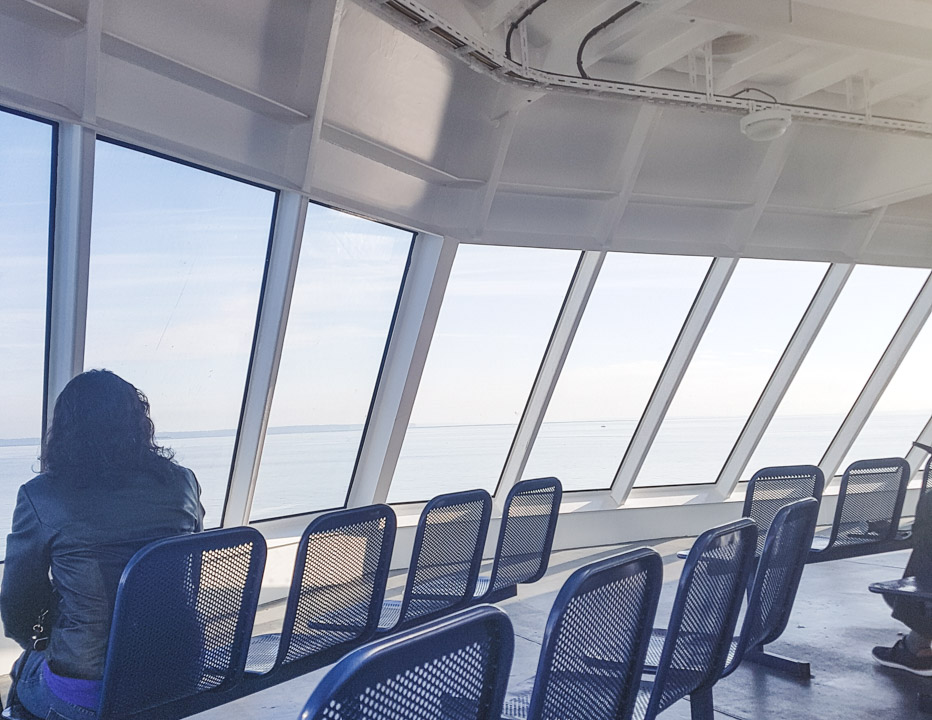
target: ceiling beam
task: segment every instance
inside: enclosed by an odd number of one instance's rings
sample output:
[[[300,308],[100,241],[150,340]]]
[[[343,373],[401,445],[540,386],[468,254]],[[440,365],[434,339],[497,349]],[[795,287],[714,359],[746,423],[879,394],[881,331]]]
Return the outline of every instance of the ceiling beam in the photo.
[[[841,58],[822,66],[787,85],[782,92],[782,101],[789,103],[793,103],[812,94],[860,73],[867,69],[869,64],[865,57],[858,55],[854,55]]]
[[[486,227],[496,193],[498,189],[511,141],[521,112],[532,102],[542,96],[540,93],[518,93],[517,100],[512,93],[507,93],[509,107],[493,121],[495,128],[491,142],[494,146],[492,167],[485,185],[477,190],[474,214],[471,221],[467,220],[472,228],[472,236],[476,238],[481,237]],[[505,93],[504,87],[500,92]]]
[[[530,5],[533,0],[494,0],[478,13],[479,21],[485,31],[489,31],[493,30],[501,25],[513,15],[516,17],[521,12]]]
[[[796,3],[860,16],[874,20],[886,22],[894,22],[911,26],[932,29],[932,5],[921,0],[884,0],[880,3],[875,0],[794,0]]]
[[[587,47],[585,53],[585,65],[591,65],[614,52],[634,33],[664,16],[675,12],[688,5],[691,0],[658,0],[654,2],[646,2],[623,16],[618,22],[614,23],[595,36]],[[614,7],[617,9],[621,6],[616,2]],[[690,47],[681,57],[688,53]],[[696,47],[704,43],[697,43]]]
[[[119,59],[208,94],[263,115],[290,123],[305,122],[310,118],[307,114],[248,89],[205,72],[111,34],[104,34],[100,41],[102,51],[111,57]]]
[[[302,73],[294,98],[307,98],[307,105],[302,108],[311,119],[309,126],[300,126],[292,132],[299,145],[292,154],[298,167],[286,168],[286,174],[299,182],[305,191],[309,191],[314,185],[317,158],[323,126],[326,102],[332,71],[333,59],[341,22],[344,15],[344,0],[329,0],[325,2],[309,3],[306,7],[304,38],[302,48],[301,67],[314,68],[313,72]]]
[[[870,106],[875,105],[898,96],[907,94],[932,83],[932,69],[926,68],[915,68],[887,80],[879,82],[871,87],[868,97]],[[855,103],[855,109],[863,109],[867,104],[864,97],[859,97]]]
[[[927,66],[932,66],[932,49],[927,30],[907,24],[873,19],[793,1],[792,23],[788,11],[788,3],[771,0],[696,0],[688,6],[689,15],[698,19],[743,28],[743,31],[764,37],[783,37],[790,40],[805,40],[812,44],[835,48],[843,48],[851,52],[875,53],[886,57],[904,59]]]
[[[759,44],[750,52],[736,60],[730,67],[715,78],[715,94],[723,95],[728,93],[747,80],[768,69],[774,64],[786,59],[798,51],[798,46],[782,40],[771,40]]]
[[[752,206],[739,211],[729,232],[727,244],[739,253],[749,242],[759,223],[782,172],[799,130],[797,124],[789,128],[783,136],[771,141],[758,169],[753,183],[754,201]]]
[[[625,128],[627,139],[623,146],[624,150],[615,165],[618,168],[611,186],[617,190],[615,197],[606,204],[601,214],[596,234],[609,246],[616,233],[633,194],[637,178],[647,153],[650,138],[662,111],[655,106],[642,104],[639,108],[633,127],[629,130]]]
[[[623,73],[624,80],[629,82],[640,83],[655,73],[665,68],[684,57],[691,51],[702,46],[725,33],[719,25],[704,23],[695,23],[671,40],[659,46],[640,57],[628,71]]]

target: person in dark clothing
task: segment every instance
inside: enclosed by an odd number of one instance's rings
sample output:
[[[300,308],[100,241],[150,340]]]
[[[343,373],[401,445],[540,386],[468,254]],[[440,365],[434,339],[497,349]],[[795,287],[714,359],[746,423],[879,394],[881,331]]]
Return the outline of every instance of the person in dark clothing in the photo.
[[[95,718],[118,582],[128,561],[140,548],[157,539],[202,530],[204,510],[200,502],[200,489],[193,472],[174,463],[172,452],[156,444],[146,395],[110,371],[93,369],[72,379],[58,397],[42,457],[42,473],[20,487],[7,544],[0,596],[0,611],[6,635],[25,648],[33,648],[34,626],[42,615],[48,647],[25,652],[13,667],[16,698],[31,714],[45,718],[51,709],[68,720]]]
[[[881,665],[906,670],[917,675],[932,676],[932,604],[911,598],[898,596],[891,601],[893,611],[892,616],[910,628],[910,633],[891,647],[876,646],[871,653]],[[903,577],[915,576],[920,585],[932,586],[932,492],[924,492],[918,503],[912,532],[913,548]]]

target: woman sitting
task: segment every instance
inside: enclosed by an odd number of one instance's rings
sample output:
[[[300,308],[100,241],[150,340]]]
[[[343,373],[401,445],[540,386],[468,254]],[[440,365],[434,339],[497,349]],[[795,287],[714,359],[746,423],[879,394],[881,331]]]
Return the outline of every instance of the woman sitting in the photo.
[[[156,539],[202,530],[204,511],[195,474],[173,462],[173,452],[156,444],[146,396],[110,371],[93,369],[72,379],[58,397],[42,456],[42,473],[20,487],[7,544],[0,603],[5,633],[27,649],[14,666],[15,697],[27,711],[44,719],[51,709],[68,720],[95,718],[117,587],[124,568],[136,551]],[[48,644],[34,642],[34,627],[41,618]]]
[[[932,676],[932,605],[917,599],[897,596],[892,601],[893,617],[909,627],[911,632],[891,647],[876,646],[872,652],[876,661],[883,665],[908,671],[921,676]],[[932,586],[932,492],[927,491],[919,498],[912,532],[913,548],[903,577],[915,576],[920,585]]]

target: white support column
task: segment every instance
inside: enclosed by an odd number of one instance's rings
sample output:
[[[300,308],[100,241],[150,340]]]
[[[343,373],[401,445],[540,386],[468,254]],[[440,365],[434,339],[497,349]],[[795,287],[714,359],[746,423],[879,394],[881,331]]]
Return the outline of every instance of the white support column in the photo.
[[[293,290],[308,204],[307,199],[295,192],[281,192],[277,199],[271,247],[247,384],[244,405],[236,440],[235,458],[223,514],[223,527],[235,526],[248,523],[274,388],[279,366]]]
[[[547,347],[513,440],[495,495],[496,510],[501,511],[508,492],[521,477],[548,406],[600,270],[606,256],[605,252],[586,251],[582,254]]]
[[[820,462],[820,466],[827,479],[834,476],[890,381],[918,335],[932,311],[932,275],[927,279],[864,387],[829,446]]]
[[[348,508],[386,501],[391,481],[401,449],[457,249],[457,241],[420,233],[416,238],[399,305],[349,495]]]
[[[724,498],[729,497],[739,482],[747,464],[751,457],[824,322],[841,292],[854,267],[852,264],[835,264],[830,267],[796,329],[720,473],[717,484]]]
[[[58,128],[55,207],[52,258],[52,282],[49,312],[50,326],[47,385],[47,422],[51,420],[55,400],[66,383],[83,369],[86,320],[95,150],[96,135],[93,131],[76,125],[61,123]]]
[[[620,504],[624,502],[631,490],[650,448],[676,392],[738,261],[734,258],[715,258],[682,328],[616,474],[612,487],[612,496]]]

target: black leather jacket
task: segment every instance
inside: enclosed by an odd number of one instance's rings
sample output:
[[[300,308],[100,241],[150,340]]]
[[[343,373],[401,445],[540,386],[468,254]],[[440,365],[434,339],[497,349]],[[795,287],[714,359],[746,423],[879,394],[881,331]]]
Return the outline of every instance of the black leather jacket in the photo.
[[[30,644],[35,622],[42,611],[50,611],[44,628],[51,633],[46,656],[50,669],[58,675],[95,680],[102,677],[117,586],[124,567],[136,551],[155,539],[202,530],[204,513],[197,481],[192,471],[178,467],[169,481],[144,475],[89,483],[75,482],[42,473],[20,487],[7,544],[0,596],[0,608],[5,634],[24,647]]]

